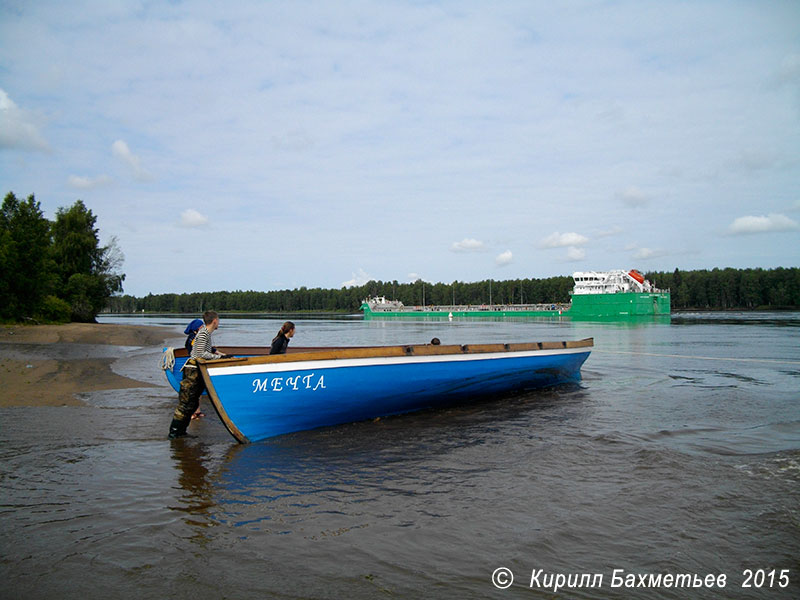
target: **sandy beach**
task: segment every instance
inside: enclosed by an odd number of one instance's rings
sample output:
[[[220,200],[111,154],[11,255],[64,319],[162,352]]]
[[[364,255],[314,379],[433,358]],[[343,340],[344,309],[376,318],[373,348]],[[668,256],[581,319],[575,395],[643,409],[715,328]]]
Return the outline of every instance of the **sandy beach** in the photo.
[[[108,346],[141,347],[162,345],[167,339],[176,337],[175,331],[168,328],[107,324],[70,323],[62,325],[17,325],[0,327],[0,381],[3,391],[0,397],[0,406],[55,406],[84,404],[75,394],[104,390],[148,387],[152,384],[120,376],[112,371],[111,366],[117,358],[107,356],[92,356],[108,352],[94,352]]]

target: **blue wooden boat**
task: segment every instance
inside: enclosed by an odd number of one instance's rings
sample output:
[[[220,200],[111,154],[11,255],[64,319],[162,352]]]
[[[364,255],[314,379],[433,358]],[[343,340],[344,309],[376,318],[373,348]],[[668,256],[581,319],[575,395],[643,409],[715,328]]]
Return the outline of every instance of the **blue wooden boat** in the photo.
[[[589,338],[580,341],[468,345],[422,345],[321,349],[298,349],[283,355],[253,355],[210,361],[197,361],[212,403],[228,431],[242,444],[286,433],[404,413],[512,391],[538,388],[580,380],[580,368],[589,355],[594,340]]]

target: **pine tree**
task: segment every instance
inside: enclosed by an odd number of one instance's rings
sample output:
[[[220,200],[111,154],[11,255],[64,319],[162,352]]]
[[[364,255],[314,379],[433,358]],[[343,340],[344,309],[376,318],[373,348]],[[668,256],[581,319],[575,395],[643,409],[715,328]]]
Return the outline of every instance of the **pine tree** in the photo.
[[[0,317],[7,319],[20,320],[34,317],[40,310],[45,298],[53,285],[52,268],[48,255],[48,249],[50,245],[50,223],[43,215],[39,204],[31,194],[26,200],[20,201],[11,191],[5,197],[0,213]]]

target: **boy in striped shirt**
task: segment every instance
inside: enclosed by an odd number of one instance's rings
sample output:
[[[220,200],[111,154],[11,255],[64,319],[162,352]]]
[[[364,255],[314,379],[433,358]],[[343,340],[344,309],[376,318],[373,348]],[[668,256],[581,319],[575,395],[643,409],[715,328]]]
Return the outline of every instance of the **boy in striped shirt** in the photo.
[[[195,361],[198,358],[209,360],[222,358],[226,355],[216,353],[211,340],[211,335],[219,326],[219,315],[214,311],[206,311],[203,315],[204,324],[198,332],[195,338],[190,357],[183,369],[184,373],[180,388],[177,407],[174,412],[168,435],[169,439],[185,436],[192,415],[199,406],[199,399],[206,387]]]

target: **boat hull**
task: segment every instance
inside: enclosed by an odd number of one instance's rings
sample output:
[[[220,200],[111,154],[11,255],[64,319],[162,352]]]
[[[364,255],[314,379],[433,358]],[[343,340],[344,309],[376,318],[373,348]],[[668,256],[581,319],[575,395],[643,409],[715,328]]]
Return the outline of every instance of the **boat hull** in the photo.
[[[380,356],[380,349],[341,353],[330,359],[317,359],[314,354],[254,359],[211,361],[200,364],[212,402],[229,431],[238,441],[245,443],[287,433],[453,404],[468,399],[579,381],[580,369],[590,352],[592,340],[577,342],[485,346],[480,349],[461,347],[404,347],[393,354]]]
[[[179,391],[181,382],[183,377],[183,368],[189,356],[175,356],[171,365],[164,365],[162,362],[162,369],[168,382],[175,391]],[[164,352],[167,352],[169,349],[165,347]]]

